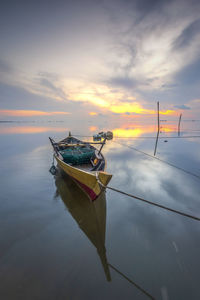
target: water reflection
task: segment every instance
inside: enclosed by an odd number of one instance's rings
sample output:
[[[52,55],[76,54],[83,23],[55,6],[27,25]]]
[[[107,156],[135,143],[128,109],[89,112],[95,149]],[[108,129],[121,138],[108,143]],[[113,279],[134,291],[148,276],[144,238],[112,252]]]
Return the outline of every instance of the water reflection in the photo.
[[[0,127],[0,134],[32,134],[48,132],[62,132],[66,131],[66,128],[64,127],[48,127],[30,126],[14,126],[8,127],[10,126],[6,126],[4,127]]]
[[[99,197],[93,202],[90,202],[87,196],[73,180],[69,176],[62,174],[58,173],[55,177],[56,192],[55,197],[60,196],[67,208],[70,213],[80,228],[96,248],[103,267],[104,271],[107,281],[111,282],[110,268],[111,268],[136,288],[142,293],[151,299],[156,299],[150,294],[142,287],[129,278],[114,266],[107,260],[105,244],[106,222],[106,198],[105,191],[101,193]]]
[[[77,223],[81,229],[96,248],[102,264],[105,274],[107,281],[111,281],[111,277],[106,255],[105,241],[106,225],[106,201],[105,192],[102,192],[98,198],[94,202],[90,202],[86,195],[77,185],[71,178],[66,175],[64,177],[59,174],[55,176],[55,183],[57,188],[56,192],[56,196],[60,196],[67,208],[70,213]]]
[[[155,124],[147,124],[139,125],[135,123],[121,125],[121,127],[112,129],[114,137],[120,137],[124,138],[135,137],[140,137],[145,134],[150,135],[148,134],[152,134],[152,136],[156,134],[157,126],[156,121]],[[176,132],[176,128],[174,124],[162,124],[160,127],[160,132],[163,133],[172,133]]]
[[[55,178],[56,186],[52,177],[48,172],[52,158],[52,152],[48,140],[49,134],[54,136],[53,132],[18,135],[1,135],[0,151],[1,155],[1,177],[0,186],[1,190],[0,213],[1,227],[0,238],[1,248],[0,275],[1,285],[0,289],[1,299],[60,299],[89,299],[115,299],[148,299],[142,291],[137,289],[138,285],[158,299],[198,300],[200,268],[199,258],[200,240],[200,228],[196,222],[146,205],[108,190],[101,203],[94,203],[100,223],[99,229],[95,223],[94,212],[85,196],[69,178],[67,182],[61,178]],[[112,141],[105,146],[104,153],[107,160],[107,170],[114,175],[111,186],[170,207],[196,215],[200,209],[199,195],[200,191],[199,180],[160,162]],[[162,159],[196,174],[200,171],[199,139],[178,139],[170,139],[165,144],[163,140],[159,140],[157,156]],[[147,153],[153,154],[155,139],[117,139],[115,140]],[[183,122],[181,128],[184,134],[192,130],[199,130],[199,122]],[[80,134],[91,135],[84,124],[80,129],[67,122],[64,127]],[[57,194],[65,201],[51,201],[57,185]],[[55,133],[56,140],[64,138],[65,132]],[[110,283],[106,279],[109,273],[113,279]],[[143,132],[147,137],[155,134]],[[131,136],[128,128],[126,136]],[[137,283],[137,287],[132,284],[133,280]],[[132,128],[139,126],[135,122]],[[107,237],[105,250],[105,232]],[[101,240],[98,239],[101,231]],[[154,123],[156,131],[156,119]],[[116,124],[115,128],[121,128]],[[66,212],[66,206],[70,213]]]

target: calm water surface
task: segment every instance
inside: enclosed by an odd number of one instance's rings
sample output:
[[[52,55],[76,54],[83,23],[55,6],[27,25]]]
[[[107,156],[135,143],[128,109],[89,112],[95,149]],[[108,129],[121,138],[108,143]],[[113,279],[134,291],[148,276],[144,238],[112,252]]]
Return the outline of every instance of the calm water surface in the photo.
[[[55,177],[48,172],[52,162],[52,150],[47,137],[51,136],[58,140],[65,137],[70,124],[48,124],[29,126],[21,124],[0,124],[0,131],[0,174],[1,178],[0,183],[0,299],[7,300],[81,299],[125,299],[200,300],[199,280],[200,276],[200,222],[168,212],[108,190],[93,204],[89,203],[86,197],[71,179],[62,178],[59,174]],[[153,155],[155,140],[138,138],[134,139],[117,138],[105,145],[104,152],[107,159],[107,171],[113,174],[111,186],[154,202],[200,217],[200,179],[143,155],[124,146],[129,145]],[[161,158],[200,176],[200,138],[186,139],[159,139],[157,157]],[[137,126],[133,128],[127,127],[119,128],[113,132],[122,136],[155,136],[155,125]],[[184,135],[198,135],[198,126],[185,125]],[[163,127],[162,136],[177,135]],[[74,132],[83,134],[75,128],[70,128]],[[84,134],[90,135],[91,132],[84,130]]]

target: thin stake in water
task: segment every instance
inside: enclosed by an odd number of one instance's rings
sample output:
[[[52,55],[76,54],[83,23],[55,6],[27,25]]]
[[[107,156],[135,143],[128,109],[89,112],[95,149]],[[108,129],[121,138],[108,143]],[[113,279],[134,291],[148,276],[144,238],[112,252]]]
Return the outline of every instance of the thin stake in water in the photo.
[[[181,113],[179,117],[178,128],[178,135],[180,138],[180,126],[182,115]]]
[[[157,120],[158,122],[157,127],[158,125],[157,132],[156,143],[155,144],[154,155],[155,157],[156,153],[158,141],[160,130],[160,125],[159,110],[159,100],[157,103]]]

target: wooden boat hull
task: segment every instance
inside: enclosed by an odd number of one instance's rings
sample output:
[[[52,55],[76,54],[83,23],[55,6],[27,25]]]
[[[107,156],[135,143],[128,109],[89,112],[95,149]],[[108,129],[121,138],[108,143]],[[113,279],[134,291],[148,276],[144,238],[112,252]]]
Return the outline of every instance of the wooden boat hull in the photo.
[[[102,185],[105,186],[108,184],[112,177],[112,175],[106,172],[102,171],[85,171],[70,165],[61,160],[56,154],[55,157],[59,167],[68,175],[76,181],[76,182],[87,195],[93,201],[98,197],[102,190]]]

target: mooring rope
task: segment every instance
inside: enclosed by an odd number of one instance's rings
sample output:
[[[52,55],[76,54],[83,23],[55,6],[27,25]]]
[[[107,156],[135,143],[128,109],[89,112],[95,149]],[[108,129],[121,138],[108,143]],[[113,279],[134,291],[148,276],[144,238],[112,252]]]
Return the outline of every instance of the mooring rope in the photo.
[[[200,138],[200,135],[195,135],[189,136],[189,135],[187,136],[159,136],[159,139],[185,139],[196,138]],[[114,138],[119,139],[156,139],[156,137],[154,136],[128,136],[130,137],[124,136],[114,136]],[[91,138],[94,136],[86,135],[77,135],[75,134],[76,137],[86,137]]]
[[[159,139],[179,139],[194,138],[200,138],[200,135],[191,136],[187,135],[189,136],[159,136]],[[152,136],[132,136],[128,137],[124,136],[125,137],[121,136],[115,136],[115,138],[124,139],[156,139],[155,135],[154,137]]]
[[[200,221],[200,218],[183,212],[173,209],[163,205],[158,204],[142,198],[136,196],[119,190],[115,188],[107,186],[106,188],[107,188],[113,191],[120,193],[129,197],[134,198],[136,199],[144,202],[154,206],[159,207],[166,210],[170,211],[183,216],[194,219],[195,220]]]
[[[140,153],[141,154],[145,155],[149,157],[157,160],[168,165],[173,167],[186,173],[199,179],[200,179],[200,175],[198,175],[190,171],[186,170],[183,168],[175,165],[171,163],[157,157],[147,153],[132,146],[126,145],[122,143],[116,141],[112,141],[114,142],[131,149],[135,151]]]
[[[140,286],[134,282],[134,281],[129,278],[115,267],[111,264],[109,262],[108,264],[109,266],[124,278],[132,284],[143,293],[150,298],[150,299],[155,300],[155,298]]]
[[[124,195],[141,201],[157,207],[167,210],[186,217],[199,221],[200,221],[200,218],[183,212],[170,208],[166,206],[162,205],[156,203],[145,199],[134,195],[120,190],[113,187],[103,185],[98,178],[98,182],[102,187],[104,189],[109,189],[113,191],[117,192]]]
[[[200,218],[183,212],[170,208],[166,206],[162,205],[156,203],[145,199],[134,195],[120,190],[113,187],[103,185],[97,175],[97,180],[100,185],[104,189],[109,189],[113,191],[117,192],[124,195],[141,201],[157,207],[170,211],[183,216],[199,221],[200,221]]]

